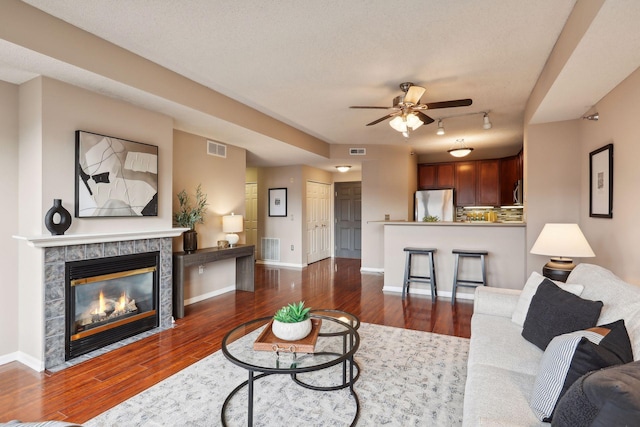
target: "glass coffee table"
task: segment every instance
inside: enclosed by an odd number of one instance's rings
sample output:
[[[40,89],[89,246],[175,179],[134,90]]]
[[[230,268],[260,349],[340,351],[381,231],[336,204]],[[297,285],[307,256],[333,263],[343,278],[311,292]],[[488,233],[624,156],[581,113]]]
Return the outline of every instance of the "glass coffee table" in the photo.
[[[223,405],[221,413],[222,426],[227,426],[226,413],[229,403],[238,392],[246,387],[248,396],[247,409],[248,425],[253,426],[254,388],[254,381],[273,374],[283,374],[290,375],[293,382],[308,389],[323,391],[332,391],[348,388],[356,406],[355,415],[351,423],[352,427],[356,424],[360,414],[360,401],[353,387],[360,374],[360,370],[353,357],[360,346],[360,338],[357,332],[361,322],[355,315],[337,310],[312,310],[310,314],[314,327],[312,334],[317,334],[317,339],[312,349],[307,346],[298,345],[294,342],[281,341],[276,343],[268,344],[268,349],[254,350],[254,344],[258,338],[266,334],[265,328],[270,327],[271,317],[256,319],[235,327],[222,340],[222,351],[227,359],[248,371],[248,380],[243,382],[230,392]],[[330,385],[322,384],[315,384],[303,374],[322,370],[342,364],[342,376]]]

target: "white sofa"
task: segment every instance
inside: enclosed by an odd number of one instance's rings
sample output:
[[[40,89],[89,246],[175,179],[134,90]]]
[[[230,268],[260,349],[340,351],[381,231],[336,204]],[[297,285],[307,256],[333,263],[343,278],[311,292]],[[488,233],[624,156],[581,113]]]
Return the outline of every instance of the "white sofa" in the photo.
[[[466,387],[464,401],[463,426],[546,426],[550,425],[538,420],[529,406],[529,402],[536,378],[543,351],[521,337],[522,327],[512,321],[512,316],[520,297],[521,291],[486,287],[477,287],[475,297],[474,312],[471,322],[471,336]],[[567,279],[567,283],[584,285],[580,298],[601,301],[604,303],[597,325],[610,323],[623,318],[632,344],[634,360],[640,360],[640,287],[628,284],[617,277],[610,271],[595,265],[583,263],[577,266]]]

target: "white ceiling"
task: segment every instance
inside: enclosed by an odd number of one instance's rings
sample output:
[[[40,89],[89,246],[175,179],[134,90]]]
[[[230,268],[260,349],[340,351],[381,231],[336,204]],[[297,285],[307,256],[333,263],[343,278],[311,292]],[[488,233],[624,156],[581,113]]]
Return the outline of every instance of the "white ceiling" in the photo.
[[[369,144],[410,144],[415,152],[437,161],[447,156],[446,152],[459,137],[475,149],[473,155],[479,158],[515,154],[522,145],[524,108],[528,98],[576,0],[513,1],[509,0],[406,0],[400,3],[380,0],[257,1],[167,0],[24,0],[35,7],[187,77],[329,143],[362,146]],[[46,75],[123,99],[176,117],[176,128],[247,148],[249,165],[309,164],[330,169],[334,162],[218,119],[103,78],[0,40],[0,79],[19,84],[37,75]],[[633,26],[640,16],[640,2],[633,0],[608,1],[534,117],[539,122],[578,118],[640,64],[640,32]],[[472,97],[473,106],[428,111],[433,118],[445,118],[446,136],[436,136],[436,123],[417,129],[407,141],[385,122],[367,128],[365,124],[385,115],[385,110],[353,110],[350,105],[390,106],[403,81],[410,81],[427,88],[423,103]],[[488,131],[482,130],[482,114],[489,110],[493,128]],[[611,27],[615,28],[616,43],[611,44]]]

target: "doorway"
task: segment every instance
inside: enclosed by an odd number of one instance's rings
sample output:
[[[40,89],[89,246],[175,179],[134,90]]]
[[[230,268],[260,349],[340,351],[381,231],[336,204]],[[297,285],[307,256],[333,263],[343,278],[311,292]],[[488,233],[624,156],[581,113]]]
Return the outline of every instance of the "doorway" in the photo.
[[[335,187],[335,257],[342,258],[361,258],[361,182],[336,182]]]
[[[330,231],[331,227],[330,198],[331,188],[330,184],[308,181],[307,184],[307,199],[306,203],[307,215],[306,221],[307,239],[307,264],[313,263],[331,256],[331,236]]]
[[[245,183],[245,215],[244,220],[245,242],[248,245],[255,245],[257,251],[258,221],[258,187],[257,183]]]

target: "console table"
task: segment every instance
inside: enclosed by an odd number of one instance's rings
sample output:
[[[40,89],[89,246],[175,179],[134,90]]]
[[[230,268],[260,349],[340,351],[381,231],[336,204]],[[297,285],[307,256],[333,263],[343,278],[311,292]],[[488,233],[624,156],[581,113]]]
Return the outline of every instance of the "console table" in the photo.
[[[229,248],[205,248],[190,252],[177,252],[173,254],[173,312],[175,318],[184,318],[184,270],[186,267],[203,265],[209,263],[232,258],[236,258],[236,289],[254,292],[255,245],[237,245]]]

